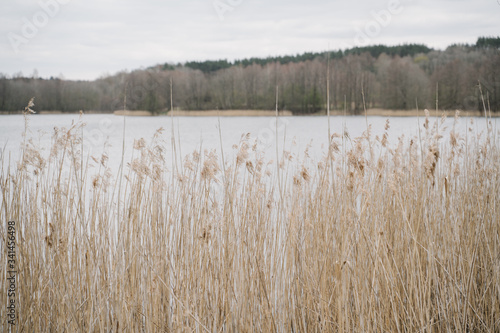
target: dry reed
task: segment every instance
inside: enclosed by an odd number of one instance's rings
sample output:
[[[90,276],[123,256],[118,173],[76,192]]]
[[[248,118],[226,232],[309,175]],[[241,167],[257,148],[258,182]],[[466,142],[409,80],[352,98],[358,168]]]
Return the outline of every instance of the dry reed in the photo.
[[[143,138],[134,143],[134,156],[120,173],[109,169],[106,155],[85,159],[80,131],[82,121],[54,131],[50,155],[43,157],[40,148],[27,138],[21,159],[13,170],[4,159],[0,176],[1,204],[1,253],[5,253],[6,220],[17,220],[18,258],[17,331],[34,332],[411,332],[500,332],[500,155],[497,133],[465,133],[452,132],[447,138],[440,137],[442,123],[426,120],[421,138],[402,138],[392,147],[388,142],[389,120],[383,138],[372,137],[369,128],[363,136],[351,140],[347,133],[331,135],[329,148],[320,161],[285,151],[277,163],[266,160],[260,148],[245,135],[235,148],[234,157],[221,162],[218,152],[197,150],[178,163],[167,155],[161,128],[148,143]],[[7,305],[5,263],[0,266],[0,302]],[[6,306],[0,308],[2,331],[7,332]]]

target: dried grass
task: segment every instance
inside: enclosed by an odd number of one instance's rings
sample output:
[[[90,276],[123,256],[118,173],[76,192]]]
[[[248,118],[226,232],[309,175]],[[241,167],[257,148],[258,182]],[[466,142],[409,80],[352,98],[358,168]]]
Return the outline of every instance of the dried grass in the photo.
[[[233,155],[224,165],[216,151],[196,151],[186,157],[178,170],[172,170],[174,162],[167,156],[161,128],[148,143],[143,139],[134,142],[135,152],[120,183],[120,173],[107,168],[107,155],[86,160],[81,152],[80,122],[53,132],[53,146],[46,159],[32,141],[26,140],[17,169],[9,169],[7,161],[2,161],[0,188],[2,194],[0,221],[17,220],[18,258],[18,330],[32,332],[222,332],[411,332],[500,331],[500,156],[497,134],[491,131],[481,134],[451,132],[449,138],[440,137],[442,123],[426,120],[422,140],[401,138],[394,147],[388,141],[389,121],[383,138],[372,138],[369,129],[362,137],[351,139],[347,133],[331,135],[330,146],[320,161],[285,151],[277,163],[265,159],[262,151],[244,134]],[[0,250],[5,254],[6,225],[2,221]],[[6,264],[0,265],[0,285],[6,286]],[[2,331],[8,332],[4,306],[0,308]],[[0,302],[6,305],[7,297],[2,286]]]

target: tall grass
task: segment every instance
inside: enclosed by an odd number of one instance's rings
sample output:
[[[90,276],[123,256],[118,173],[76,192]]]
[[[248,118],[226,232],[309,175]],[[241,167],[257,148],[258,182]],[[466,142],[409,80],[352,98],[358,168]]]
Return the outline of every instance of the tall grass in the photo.
[[[27,332],[414,332],[500,332],[500,154],[497,135],[490,125],[488,133],[451,131],[448,137],[440,137],[442,122],[425,120],[420,138],[400,138],[395,146],[388,143],[389,120],[383,137],[372,137],[370,128],[359,138],[351,139],[347,132],[331,135],[329,147],[321,160],[312,160],[307,154],[284,151],[277,161],[266,160],[264,152],[244,135],[232,155],[225,151],[224,165],[218,152],[197,150],[178,163],[168,154],[161,128],[149,141],[135,140],[134,155],[122,171],[109,169],[106,155],[88,158],[82,152],[81,121],[66,129],[54,129],[51,151],[45,157],[33,141],[27,139],[16,168],[10,168],[4,153],[0,177],[1,203],[1,252],[5,254],[6,220],[17,220],[18,278],[18,319],[16,329]],[[0,269],[0,303],[6,305],[6,266],[3,260]],[[0,308],[2,331],[7,332],[6,306]]]

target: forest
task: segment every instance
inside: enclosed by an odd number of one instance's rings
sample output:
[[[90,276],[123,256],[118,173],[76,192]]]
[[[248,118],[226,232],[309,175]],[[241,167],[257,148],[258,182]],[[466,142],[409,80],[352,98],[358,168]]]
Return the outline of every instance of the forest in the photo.
[[[275,108],[277,86],[279,91],[278,105],[281,110],[289,110],[296,114],[309,114],[324,111],[327,107],[327,85],[330,90],[330,110],[344,110],[350,114],[360,114],[364,108],[378,108],[398,110],[409,110],[419,108],[435,108],[438,100],[438,108],[445,110],[482,110],[486,108],[494,112],[500,111],[500,37],[480,37],[475,44],[454,44],[443,50],[435,50],[424,45],[412,44],[393,46],[377,45],[346,50],[238,60],[214,60],[173,64],[167,63],[130,71],[124,71],[101,77],[93,81],[73,81],[55,77],[39,78],[35,73],[28,77],[20,73],[10,77],[0,73],[0,112],[20,112],[31,98],[35,96],[36,110],[70,112],[80,111],[107,112],[124,109],[131,110],[147,110],[157,114],[165,113],[172,107],[179,110],[244,110],[253,109],[271,110]]]

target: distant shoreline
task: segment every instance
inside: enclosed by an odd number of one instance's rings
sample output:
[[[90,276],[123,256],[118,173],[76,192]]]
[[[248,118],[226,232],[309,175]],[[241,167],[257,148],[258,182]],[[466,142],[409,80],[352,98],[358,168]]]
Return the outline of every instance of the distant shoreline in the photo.
[[[277,115],[275,110],[174,110],[173,116],[188,117],[211,117],[215,116],[228,117],[236,117],[240,116],[253,117],[268,117]],[[425,110],[394,110],[375,108],[367,109],[366,116],[396,117],[425,117]],[[146,117],[153,116],[152,111],[140,110],[120,110],[113,112],[100,112],[91,110],[82,112],[85,114],[113,114],[119,116],[137,116]],[[430,117],[438,116],[455,117],[456,110],[429,110]],[[326,111],[322,111],[310,114],[298,114],[294,115],[291,111],[283,110],[278,112],[280,116],[326,116]],[[484,112],[476,111],[460,111],[459,115],[462,117],[484,117]],[[42,110],[35,113],[38,115],[77,114],[80,112],[73,112],[51,111]],[[342,111],[334,110],[330,112],[330,116],[352,116],[352,114],[346,114]],[[22,114],[22,112],[18,112],[0,111],[0,115],[9,115]],[[492,112],[491,117],[500,117],[500,112]],[[169,112],[159,114],[158,116],[171,116],[170,110]],[[366,112],[362,111],[357,115],[364,116]],[[488,117],[491,115],[488,112]]]
[[[371,109],[367,109],[366,116],[396,117],[425,117],[425,112],[423,109],[419,110],[414,109],[412,110],[394,110],[386,109],[375,108]],[[436,113],[436,110],[429,110],[429,116],[433,117],[437,116],[442,118],[443,114],[447,117],[454,117],[457,111],[458,110],[438,110]],[[476,111],[463,111],[459,110],[459,117],[484,117],[484,112]],[[336,110],[330,112],[330,115],[335,116],[343,116],[344,112]],[[500,117],[500,113],[491,112],[491,117]],[[364,116],[366,112],[362,111],[357,115]],[[318,115],[326,115],[325,111],[318,113]],[[488,118],[490,115],[488,112]]]
[[[238,116],[276,116],[276,110],[214,110],[196,111],[192,111],[174,110],[173,115],[176,116]],[[278,111],[278,116],[293,116],[293,112],[284,110],[282,111]],[[167,117],[171,115],[170,110],[167,114]]]

